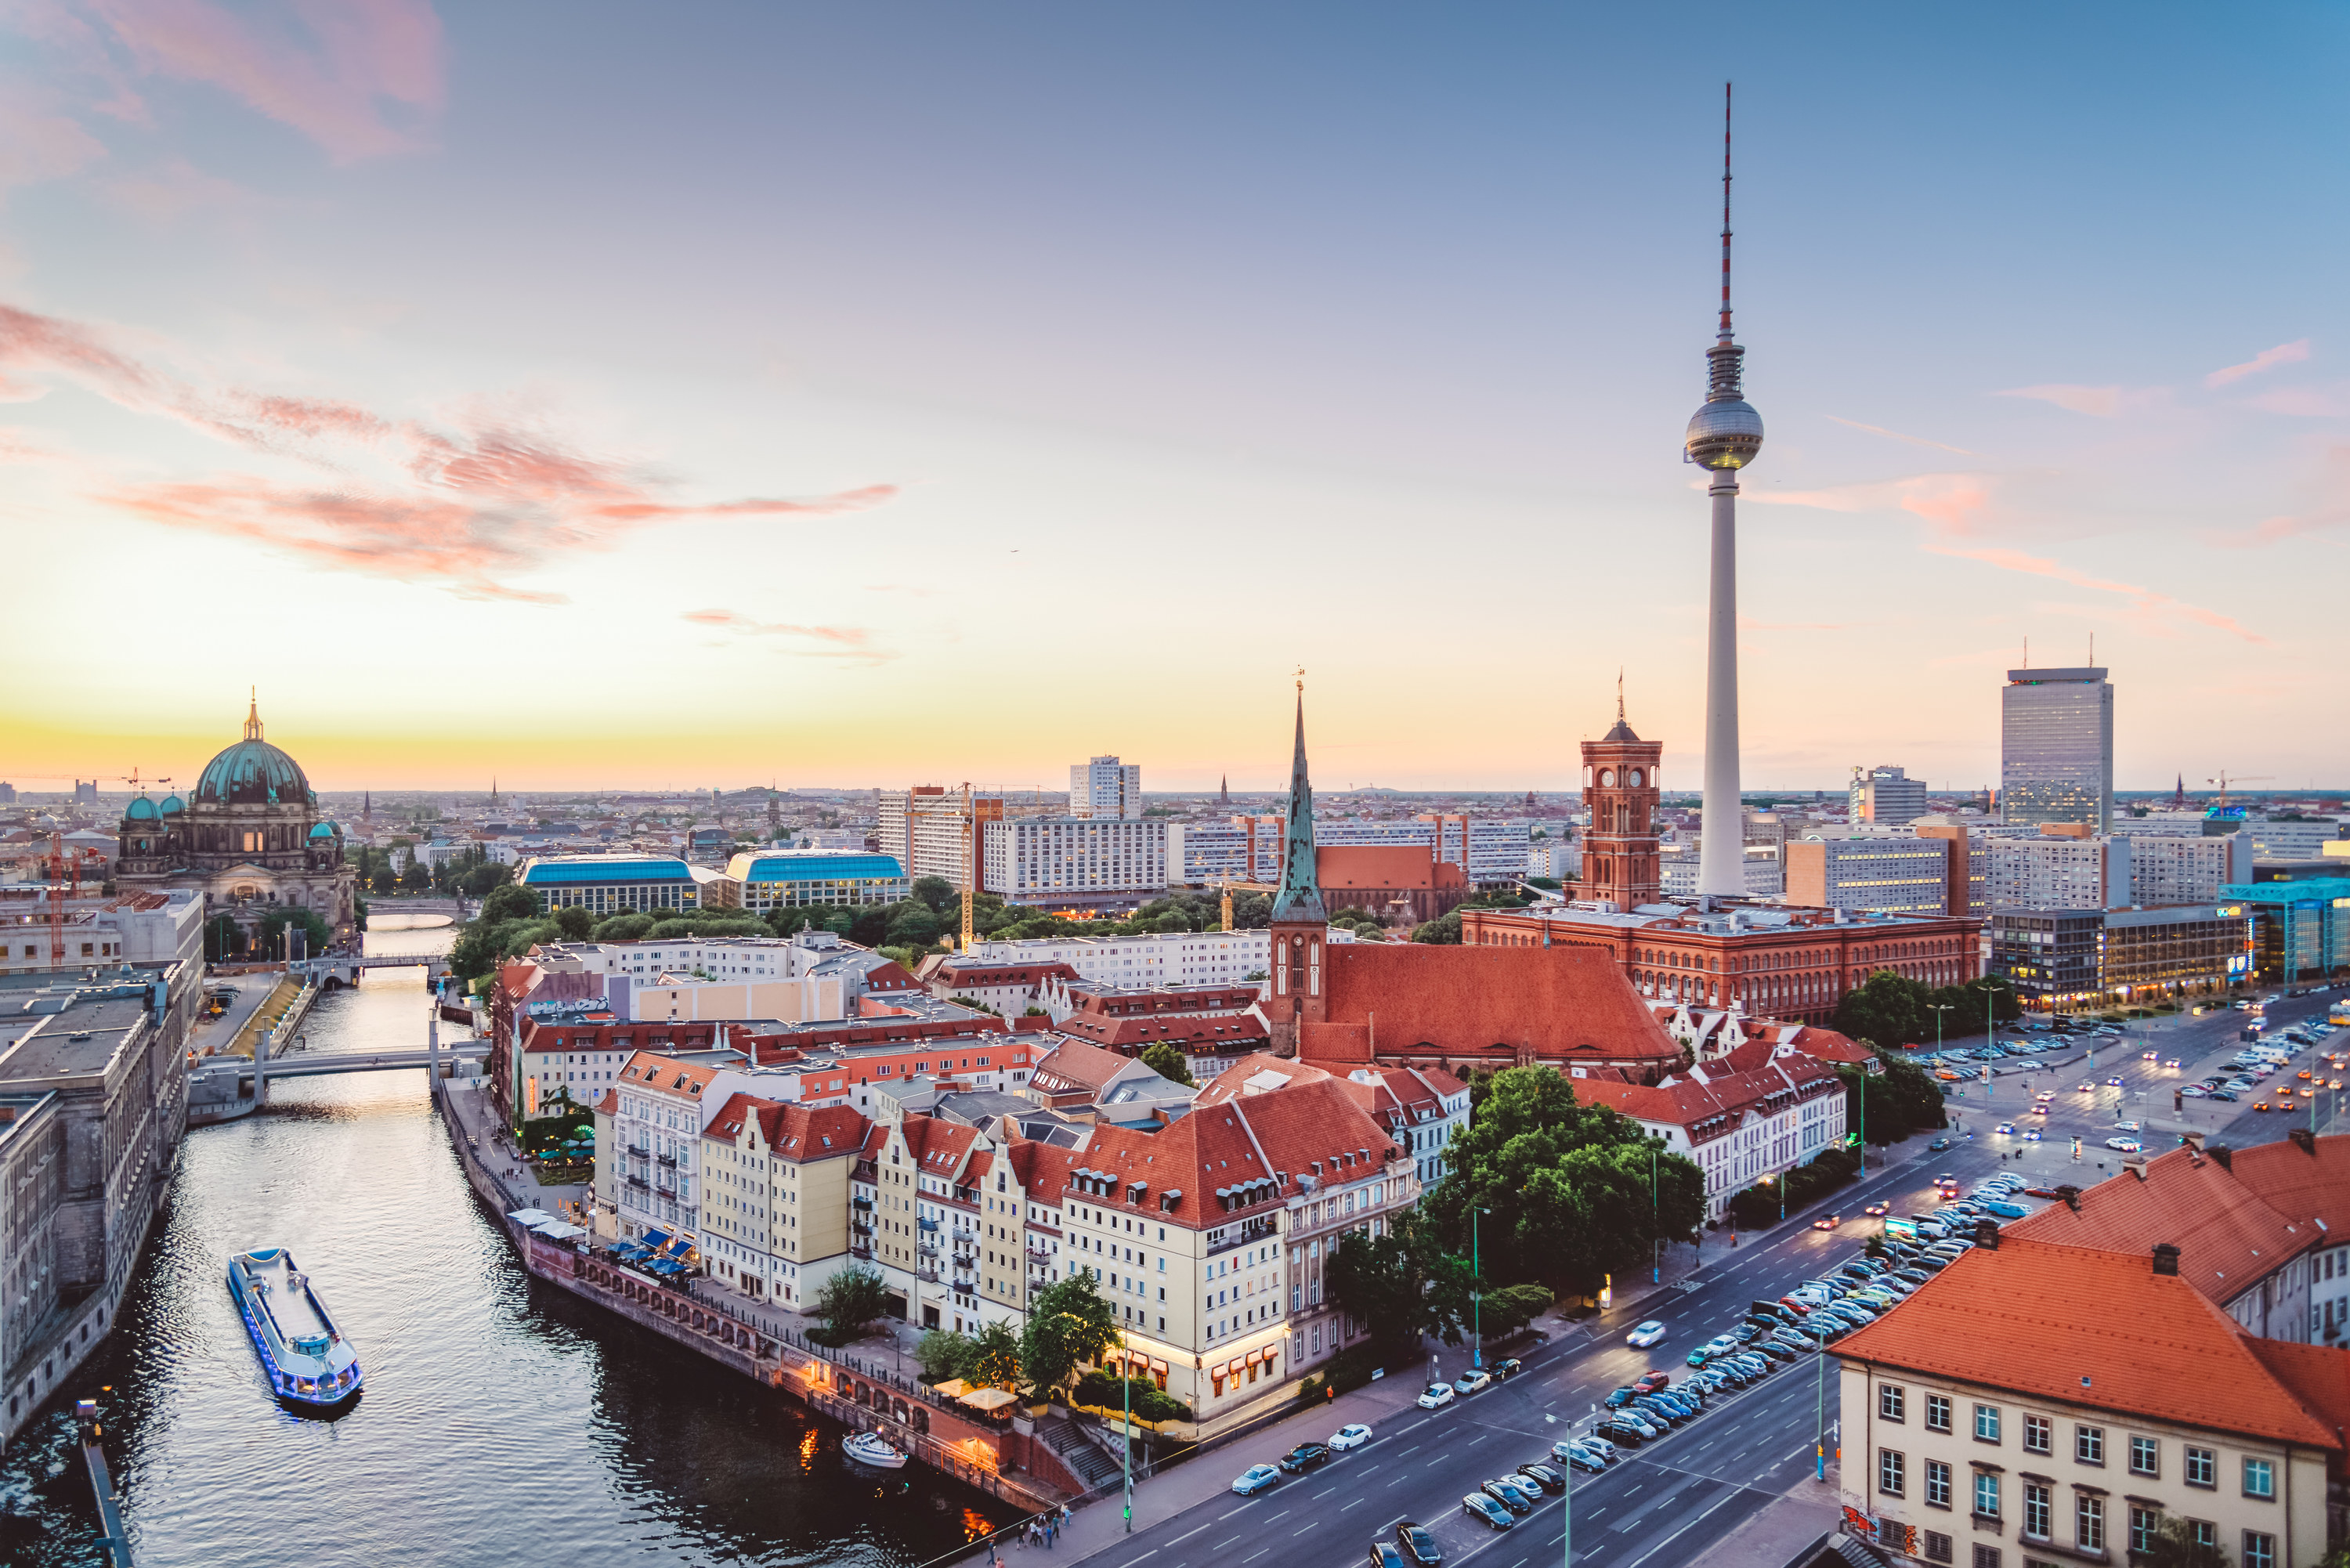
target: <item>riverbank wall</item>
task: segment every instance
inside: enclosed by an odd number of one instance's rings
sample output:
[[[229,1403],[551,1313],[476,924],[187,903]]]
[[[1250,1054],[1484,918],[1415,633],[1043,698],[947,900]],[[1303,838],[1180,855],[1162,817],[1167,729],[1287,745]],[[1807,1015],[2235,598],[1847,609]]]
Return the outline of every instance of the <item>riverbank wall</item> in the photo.
[[[833,1359],[813,1347],[788,1344],[613,1257],[547,1237],[510,1217],[525,1206],[490,1163],[448,1101],[452,1093],[446,1082],[433,1080],[433,1091],[469,1186],[497,1218],[522,1262],[533,1276],[726,1368],[794,1398],[854,1429],[877,1431],[916,1460],[1024,1510],[1042,1511],[1081,1496],[1088,1489],[1023,1419],[1007,1428],[969,1419]]]

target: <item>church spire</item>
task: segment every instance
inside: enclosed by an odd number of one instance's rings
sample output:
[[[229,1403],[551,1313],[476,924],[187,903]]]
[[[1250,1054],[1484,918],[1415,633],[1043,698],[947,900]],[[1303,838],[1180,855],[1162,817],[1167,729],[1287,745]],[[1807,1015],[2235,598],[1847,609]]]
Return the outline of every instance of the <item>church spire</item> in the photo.
[[[1293,770],[1287,811],[1282,884],[1271,908],[1272,921],[1327,921],[1326,909],[1319,892],[1315,860],[1312,795],[1303,726],[1302,668],[1299,673]]]
[[[250,701],[248,718],[244,728],[244,738],[248,741],[261,741],[264,737],[263,725],[257,715],[257,687],[250,689]]]

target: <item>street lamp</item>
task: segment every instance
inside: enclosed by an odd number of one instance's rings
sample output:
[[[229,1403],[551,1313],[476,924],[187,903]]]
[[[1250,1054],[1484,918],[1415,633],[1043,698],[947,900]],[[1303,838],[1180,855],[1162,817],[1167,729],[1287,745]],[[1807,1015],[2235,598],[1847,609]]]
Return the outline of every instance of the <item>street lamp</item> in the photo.
[[[1654,1237],[1652,1251],[1652,1283],[1660,1283],[1661,1267],[1660,1201],[1659,1194],[1658,1145],[1651,1141],[1652,1231]]]
[[[1944,1047],[1944,1019],[1942,1015],[1954,1009],[1952,1004],[1928,1004],[1930,1010],[1937,1013],[1937,1051],[1939,1054]],[[1989,1043],[1987,1023],[1987,1045]]]
[[[1478,1238],[1478,1217],[1490,1211],[1482,1208],[1472,1208],[1471,1219],[1472,1228],[1472,1366],[1482,1369],[1482,1278]]]

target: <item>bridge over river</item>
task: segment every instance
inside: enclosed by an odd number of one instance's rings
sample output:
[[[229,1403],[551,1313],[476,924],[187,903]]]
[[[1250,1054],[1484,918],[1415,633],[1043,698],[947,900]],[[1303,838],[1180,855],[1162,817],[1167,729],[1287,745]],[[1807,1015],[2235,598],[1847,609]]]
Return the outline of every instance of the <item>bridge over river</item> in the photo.
[[[292,1049],[273,1054],[267,1034],[255,1043],[254,1057],[225,1055],[196,1059],[188,1069],[189,1124],[205,1125],[242,1117],[266,1102],[267,1084],[274,1079],[359,1073],[425,1069],[436,1079],[481,1064],[489,1054],[490,1041],[473,1038],[442,1044],[437,1000],[427,1006],[425,1048],[412,1051],[309,1053],[301,1049],[299,1033]],[[365,968],[441,961],[411,959],[379,961],[358,959],[349,961]]]

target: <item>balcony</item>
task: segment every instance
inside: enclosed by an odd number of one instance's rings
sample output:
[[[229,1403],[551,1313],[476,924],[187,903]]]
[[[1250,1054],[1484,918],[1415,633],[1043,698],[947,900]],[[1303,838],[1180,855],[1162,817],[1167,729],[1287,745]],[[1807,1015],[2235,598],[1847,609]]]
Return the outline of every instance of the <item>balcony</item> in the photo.
[[[625,1146],[628,1154],[639,1160],[650,1159],[650,1149],[643,1145],[631,1144]]]
[[[673,1155],[662,1154],[655,1157],[656,1163],[674,1170],[678,1163],[676,1158]]]
[[[976,1295],[978,1287],[975,1279],[959,1278],[953,1281],[952,1288],[956,1293],[970,1295]]]
[[[917,1251],[921,1257],[935,1260],[940,1256],[940,1250],[936,1243],[925,1241],[918,1244]]]
[[[852,1244],[849,1250],[853,1257],[862,1262],[870,1262],[874,1256],[873,1248],[868,1244]]]
[[[678,1190],[671,1187],[655,1185],[653,1189],[658,1195],[666,1199],[674,1201],[678,1199],[679,1196]]]
[[[936,1268],[917,1268],[916,1272],[917,1278],[926,1283],[936,1284],[941,1282],[941,1275]]]
[[[1033,1262],[1049,1262],[1053,1255],[1047,1248],[1032,1242],[1027,1245],[1025,1250],[1027,1257]]]
[[[647,1178],[639,1174],[630,1173],[625,1179],[628,1185],[639,1189],[650,1189],[650,1185]]]

